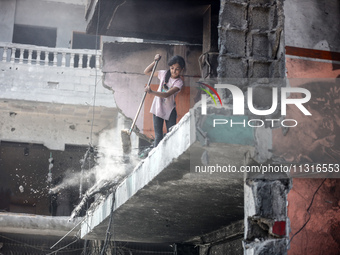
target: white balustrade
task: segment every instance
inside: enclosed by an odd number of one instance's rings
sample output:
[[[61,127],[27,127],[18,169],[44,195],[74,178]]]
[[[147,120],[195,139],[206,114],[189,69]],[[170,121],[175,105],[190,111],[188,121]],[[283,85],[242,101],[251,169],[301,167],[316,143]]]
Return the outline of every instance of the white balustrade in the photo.
[[[3,62],[7,61],[7,52],[8,48],[6,47],[4,47],[3,50],[3,57],[2,58]]]
[[[89,70],[90,66],[90,62],[93,55],[91,54],[92,55],[87,55],[87,64],[86,65]]]
[[[32,63],[32,55],[33,51],[34,50],[30,49],[28,51],[28,64],[31,65]]]
[[[15,56],[16,48],[14,47],[13,49],[12,47],[11,60],[10,62],[13,63],[15,62]]]
[[[19,56],[19,62],[21,65],[24,61],[24,48],[19,48],[20,55]]]
[[[65,49],[67,48],[53,48],[22,44],[6,43],[0,43],[0,61],[4,62],[24,64],[44,66],[59,67],[77,68],[82,69],[100,68],[100,63],[101,51],[99,50]],[[93,59],[95,61],[90,61]]]
[[[45,55],[44,61],[44,65],[48,66],[49,64],[48,65],[49,61],[49,53],[46,51],[44,51],[44,57]]]
[[[61,65],[62,67],[66,67],[66,54],[64,51],[62,54],[62,58]]]
[[[57,58],[58,54],[57,56],[58,53],[57,52],[53,52],[53,66],[55,66],[56,68],[57,64]]]
[[[36,52],[37,56],[36,59],[36,63],[40,63],[41,59],[41,50],[37,50]]]
[[[74,66],[74,61],[75,53],[71,53],[70,66],[72,69]]]
[[[79,54],[79,57],[78,68],[82,68],[83,64],[83,54]]]

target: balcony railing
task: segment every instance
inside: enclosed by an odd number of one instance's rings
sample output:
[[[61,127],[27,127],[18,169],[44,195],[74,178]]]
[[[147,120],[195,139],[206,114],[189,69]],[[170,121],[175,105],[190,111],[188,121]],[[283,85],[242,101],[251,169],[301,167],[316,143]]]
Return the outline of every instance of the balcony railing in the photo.
[[[4,62],[13,63],[32,65],[75,68],[84,69],[100,68],[100,61],[101,51],[99,50],[65,49],[67,48],[53,48],[30,45],[22,44],[4,43],[0,43],[0,61]]]

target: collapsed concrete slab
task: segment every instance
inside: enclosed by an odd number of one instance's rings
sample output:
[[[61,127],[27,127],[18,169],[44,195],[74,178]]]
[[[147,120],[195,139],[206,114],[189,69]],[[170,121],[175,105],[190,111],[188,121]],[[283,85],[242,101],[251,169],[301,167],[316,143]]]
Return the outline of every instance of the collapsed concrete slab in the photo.
[[[232,144],[213,142],[208,146],[201,143],[200,138],[205,131],[197,128],[197,123],[208,121],[192,109],[181,120],[164,138],[158,146],[150,152],[148,157],[137,165],[134,170],[117,188],[115,194],[111,194],[95,209],[87,214],[86,218],[81,227],[81,237],[85,239],[105,239],[110,219],[112,223],[111,238],[115,240],[123,241],[153,243],[178,243],[183,242],[202,243],[200,236],[244,218],[243,174],[232,175],[230,172],[216,171],[216,167],[230,165],[239,168],[243,163],[245,153],[253,150],[252,141],[247,144]],[[110,216],[112,205],[113,209],[112,219]],[[198,172],[197,166],[201,167]]]

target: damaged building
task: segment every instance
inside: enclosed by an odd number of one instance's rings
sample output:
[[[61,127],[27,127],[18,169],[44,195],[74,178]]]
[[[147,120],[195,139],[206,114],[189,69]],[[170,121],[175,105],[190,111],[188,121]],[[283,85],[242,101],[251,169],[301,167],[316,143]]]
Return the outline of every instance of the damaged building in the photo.
[[[337,254],[340,249],[340,208],[339,167],[340,161],[339,80],[340,70],[339,1],[247,0],[198,0],[194,1],[118,0],[0,0],[0,177],[0,254],[185,254],[192,255],[229,254],[322,254]],[[130,128],[142,98],[148,78],[143,72],[157,52],[162,56],[157,69],[167,69],[167,60],[174,55],[181,55],[187,63],[183,74],[184,86],[176,98],[177,123],[156,148],[144,155],[154,136],[150,107],[154,97],[147,95],[130,137],[131,150],[123,151],[121,131]],[[154,77],[150,87],[156,89],[159,83]]]

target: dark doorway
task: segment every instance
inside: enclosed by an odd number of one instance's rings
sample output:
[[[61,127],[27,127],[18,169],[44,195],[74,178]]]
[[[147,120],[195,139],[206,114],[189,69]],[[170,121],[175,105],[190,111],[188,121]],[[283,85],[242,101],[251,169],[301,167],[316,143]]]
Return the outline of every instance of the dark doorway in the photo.
[[[100,47],[100,36],[91,35],[79,32],[73,32],[72,45],[72,49],[99,49]]]
[[[56,28],[52,28],[35,26],[23,25],[15,24],[14,26],[13,39],[12,38],[13,43],[26,44],[41,46],[52,47],[56,47],[57,30]]]
[[[87,34],[79,32],[73,32],[72,45],[72,49],[100,49],[100,36],[92,35]],[[92,56],[90,60],[89,64],[91,68],[95,67],[95,56]],[[79,63],[79,56],[77,53],[74,58],[75,67],[78,67]],[[81,67],[85,68],[88,60],[88,56],[83,56],[83,66]]]

